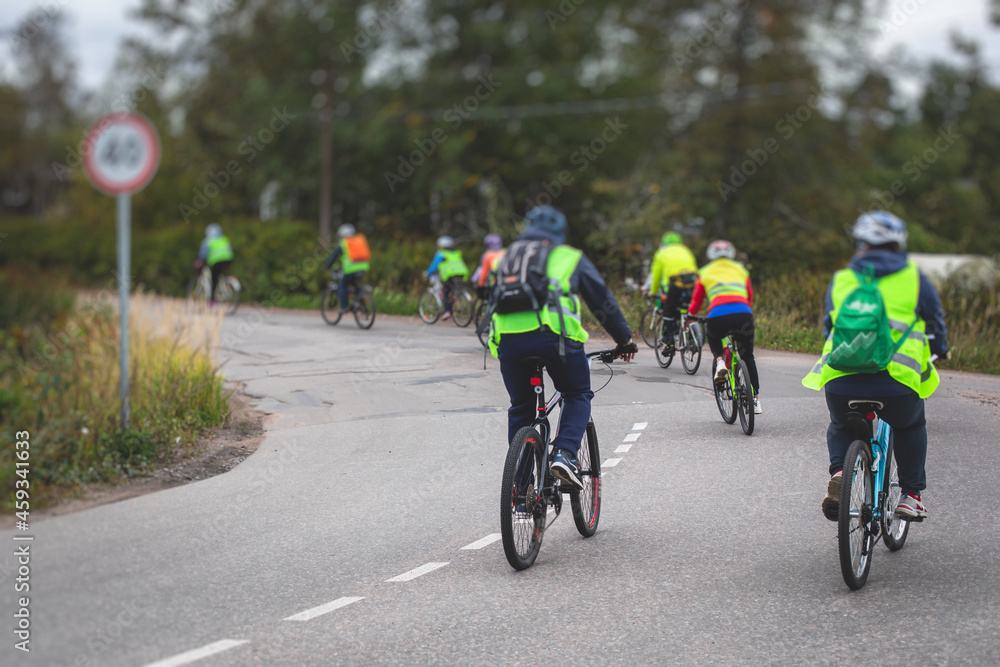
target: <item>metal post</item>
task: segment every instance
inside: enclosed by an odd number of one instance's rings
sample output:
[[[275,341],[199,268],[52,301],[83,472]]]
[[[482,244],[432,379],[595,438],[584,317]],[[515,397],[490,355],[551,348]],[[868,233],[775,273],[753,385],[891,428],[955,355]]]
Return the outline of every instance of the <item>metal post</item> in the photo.
[[[130,278],[130,228],[131,194],[119,194],[117,198],[117,247],[120,311],[120,401],[121,407],[120,418],[122,430],[128,429],[130,412],[129,399],[129,304]]]

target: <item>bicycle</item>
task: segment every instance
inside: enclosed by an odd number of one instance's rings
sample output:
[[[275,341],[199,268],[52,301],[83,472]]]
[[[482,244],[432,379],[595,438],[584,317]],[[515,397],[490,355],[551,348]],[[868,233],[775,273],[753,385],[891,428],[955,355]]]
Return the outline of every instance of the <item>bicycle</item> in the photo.
[[[488,302],[484,299],[477,298],[474,307],[474,316],[473,320],[479,341],[484,348],[488,347],[489,338],[492,333],[492,321],[486,326],[480,326],[485,315],[488,309]]]
[[[700,324],[697,317],[691,316],[687,313],[687,305],[681,304],[677,329],[674,335],[674,350],[668,353],[663,350],[663,340],[660,338],[655,348],[655,353],[657,361],[661,368],[668,368],[671,364],[676,351],[680,351],[683,368],[687,374],[694,375],[700,367],[704,338]],[[663,322],[662,312],[657,316],[655,325],[662,334]]]
[[[444,285],[439,276],[433,274],[430,278],[430,285],[421,295],[418,301],[418,311],[421,319],[427,324],[433,324],[437,322],[444,312]],[[466,327],[472,322],[473,316],[472,296],[465,285],[452,291],[453,302],[452,319],[457,326]]]
[[[725,379],[721,382],[713,380],[714,393],[721,416],[728,425],[734,423],[738,413],[743,431],[748,436],[752,434],[754,429],[754,415],[753,390],[746,364],[739,356],[736,341],[728,334],[722,340],[725,347],[724,352],[725,363],[728,371]]]
[[[353,312],[357,325],[363,329],[370,329],[375,321],[376,309],[372,294],[374,289],[368,285],[360,285],[356,283],[348,287],[349,298],[350,302],[346,310]],[[343,278],[343,272],[339,270],[331,273],[331,278],[321,298],[320,307],[322,318],[330,325],[338,324],[345,311],[340,310],[338,291],[340,282]]]
[[[241,295],[241,285],[237,277],[232,275],[220,274],[218,280],[214,299],[208,298],[211,291],[211,269],[205,264],[198,275],[192,277],[188,284],[186,294],[189,302],[197,301],[213,301],[226,304],[225,314],[234,315],[239,306]]]
[[[656,344],[660,337],[660,330],[655,329],[658,320],[663,319],[659,307],[660,301],[658,298],[654,300],[647,299],[648,308],[642,314],[639,327],[642,338],[648,347],[655,348]]]
[[[543,380],[545,360],[538,357],[528,357],[523,362],[533,365],[534,372],[531,381],[537,397],[536,417],[530,426],[523,427],[515,435],[508,450],[501,485],[501,533],[504,552],[508,562],[515,570],[525,570],[533,564],[539,552],[544,533],[561,512],[564,493],[569,495],[574,521],[578,531],[584,538],[593,536],[596,532],[600,516],[601,502],[601,466],[597,434],[593,419],[589,420],[578,455],[579,472],[584,481],[584,490],[568,490],[551,472],[550,463],[554,453],[553,432],[548,418],[554,409],[562,405],[562,396],[558,391],[546,402]],[[621,354],[616,348],[587,353],[588,358],[596,357],[608,365]],[[556,514],[548,521],[550,506]]]
[[[840,562],[843,578],[850,589],[857,590],[865,585],[870,569],[873,549],[880,538],[892,552],[900,550],[905,544],[911,520],[896,516],[895,511],[902,495],[894,455],[894,440],[891,427],[876,414],[885,407],[882,402],[870,399],[857,399],[848,401],[848,405],[853,411],[846,414],[846,423],[857,438],[849,447],[845,456],[838,519],[838,541]]]

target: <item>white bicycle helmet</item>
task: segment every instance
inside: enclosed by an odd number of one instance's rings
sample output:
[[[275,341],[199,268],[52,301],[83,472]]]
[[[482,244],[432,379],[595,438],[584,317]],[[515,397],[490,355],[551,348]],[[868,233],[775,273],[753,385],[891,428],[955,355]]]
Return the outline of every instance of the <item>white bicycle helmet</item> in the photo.
[[[337,233],[340,238],[348,237],[356,235],[356,230],[354,226],[350,224],[343,224],[338,227]]]
[[[731,259],[735,259],[736,251],[732,243],[726,240],[716,240],[710,243],[706,251],[706,255],[709,260],[715,260],[724,257]]]
[[[454,238],[446,235],[438,238],[436,244],[438,248],[447,249],[453,249],[455,244]]]
[[[894,214],[884,211],[873,211],[865,213],[858,217],[850,231],[851,235],[856,239],[873,246],[879,246],[893,243],[897,243],[901,249],[905,249],[908,237],[906,223]]]
[[[215,238],[223,236],[223,231],[221,226],[217,223],[210,223],[205,229],[205,233],[206,237],[211,238]]]

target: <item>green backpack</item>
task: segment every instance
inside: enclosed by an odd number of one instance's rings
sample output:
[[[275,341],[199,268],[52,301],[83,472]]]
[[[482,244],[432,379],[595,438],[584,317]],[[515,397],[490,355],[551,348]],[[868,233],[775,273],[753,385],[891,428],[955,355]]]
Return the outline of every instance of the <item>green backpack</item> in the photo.
[[[845,299],[837,315],[833,330],[832,347],[827,363],[835,370],[850,373],[875,373],[885,369],[904,342],[916,323],[916,318],[897,343],[893,342],[884,301],[874,276],[874,267],[867,265],[863,273],[855,271],[860,284]]]

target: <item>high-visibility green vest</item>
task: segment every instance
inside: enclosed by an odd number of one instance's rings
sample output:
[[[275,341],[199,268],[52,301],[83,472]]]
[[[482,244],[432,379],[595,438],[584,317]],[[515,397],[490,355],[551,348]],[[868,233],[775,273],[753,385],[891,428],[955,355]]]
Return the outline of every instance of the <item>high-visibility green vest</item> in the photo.
[[[341,239],[339,244],[341,251],[341,262],[344,275],[349,275],[357,272],[369,270],[369,261],[363,261],[355,262],[351,260],[348,250],[347,243],[347,239]]]
[[[653,267],[654,281],[659,280],[658,287],[665,291],[669,289],[671,277],[679,274],[694,273],[698,271],[697,262],[695,256],[684,244],[675,243],[660,248],[654,256]]]
[[[930,362],[930,348],[925,333],[925,323],[916,313],[920,288],[919,272],[913,261],[908,261],[906,268],[878,279],[877,286],[883,297],[894,343],[898,343],[916,317],[916,322],[888,365],[887,369],[892,378],[915,391],[922,398],[926,398],[934,392],[940,381],[937,370]],[[826,363],[833,346],[833,334],[831,330],[823,349],[822,356],[802,382],[805,387],[818,390],[834,378],[852,374],[833,369]],[[832,318],[835,326],[838,312],[845,298],[859,286],[857,274],[853,270],[846,269],[835,272],[831,292],[833,304]]]
[[[749,275],[745,267],[736,261],[726,258],[719,258],[702,267],[699,272],[699,276],[705,290],[709,304],[719,296],[736,296],[748,301],[749,295],[746,282]]]
[[[503,334],[522,333],[537,330],[544,326],[556,333],[564,335],[568,338],[583,343],[590,337],[582,325],[579,295],[572,293],[570,280],[582,257],[582,251],[566,245],[558,245],[550,252],[546,267],[546,274],[549,281],[550,297],[539,312],[531,311],[506,314],[493,314],[493,335],[490,341],[490,347],[493,357],[497,356],[497,346]]]
[[[461,276],[463,280],[468,279],[469,271],[460,251],[456,250],[439,250],[444,259],[439,265],[437,270],[442,280],[447,280],[456,276]]]
[[[230,240],[225,235],[208,239],[208,251],[206,261],[209,266],[213,266],[219,262],[230,261],[234,258],[234,254]]]

